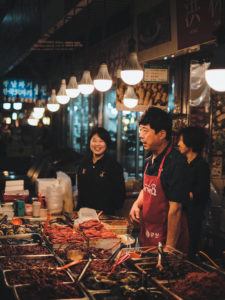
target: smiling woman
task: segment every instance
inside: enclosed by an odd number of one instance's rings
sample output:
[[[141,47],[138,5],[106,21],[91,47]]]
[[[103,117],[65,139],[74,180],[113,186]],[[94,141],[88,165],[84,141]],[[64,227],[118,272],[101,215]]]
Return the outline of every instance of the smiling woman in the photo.
[[[125,187],[122,167],[119,163],[111,159],[107,153],[107,150],[111,143],[109,132],[101,127],[96,127],[91,132],[89,136],[89,143],[91,152],[89,156],[84,159],[79,166],[78,177],[78,208],[85,207],[93,208],[98,210],[102,210],[106,214],[115,214],[115,210],[122,208],[125,196]]]

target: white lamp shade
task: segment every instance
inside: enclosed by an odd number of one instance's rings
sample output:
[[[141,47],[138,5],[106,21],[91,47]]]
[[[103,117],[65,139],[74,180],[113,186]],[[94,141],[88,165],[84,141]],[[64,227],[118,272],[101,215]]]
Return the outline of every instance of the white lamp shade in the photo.
[[[4,103],[3,104],[3,109],[7,110],[11,109],[11,104],[12,103],[6,102]]]
[[[80,82],[78,86],[80,91],[83,95],[87,95],[91,94],[94,90],[94,87],[93,82],[91,78],[90,71],[86,71],[88,70],[84,71]]]
[[[22,108],[22,103],[20,102],[14,102],[13,105],[13,109],[17,110],[21,110]]]
[[[144,73],[138,61],[137,54],[136,52],[133,52],[129,54],[128,60],[126,65],[121,72],[121,77],[124,82],[129,85],[133,85],[137,84],[143,79],[143,75]]]
[[[64,79],[62,79],[60,88],[56,96],[57,101],[61,104],[67,104],[69,102],[70,98],[66,93],[66,80]]]
[[[44,113],[45,112],[37,111],[38,110],[34,111],[33,112],[32,114],[35,119],[41,119],[43,117]]]
[[[98,73],[94,81],[94,85],[97,90],[103,92],[107,91],[111,88],[112,84],[112,80],[109,74],[107,64],[101,64],[99,68],[99,69]]]
[[[59,110],[60,106],[59,102],[58,104],[50,103],[48,103],[47,105],[47,109],[52,112],[55,112]]]
[[[125,93],[123,101],[125,106],[127,106],[129,108],[134,108],[138,103],[138,98],[135,92],[133,87],[132,86],[128,86],[128,87]]]
[[[37,126],[39,121],[39,119],[35,118],[34,119],[33,113],[31,113],[27,121],[29,125],[33,126]]]
[[[47,109],[52,112],[55,112],[59,110],[60,106],[61,105],[57,102],[56,95],[56,90],[54,89],[52,89],[52,91],[51,95],[50,100],[47,104]]]
[[[66,92],[67,96],[69,96],[71,98],[76,98],[80,93],[80,91],[78,87],[77,81],[75,76],[71,76],[68,84],[66,88]]]
[[[42,121],[44,125],[50,125],[51,122],[50,117],[43,117]]]
[[[39,114],[37,115],[41,114],[40,115],[42,114],[43,116],[45,109],[44,107],[34,107],[33,109],[35,114]]]
[[[216,91],[223,92],[225,91],[225,69],[208,69],[207,71],[206,69],[205,76],[207,84],[211,87],[209,88],[211,88]]]

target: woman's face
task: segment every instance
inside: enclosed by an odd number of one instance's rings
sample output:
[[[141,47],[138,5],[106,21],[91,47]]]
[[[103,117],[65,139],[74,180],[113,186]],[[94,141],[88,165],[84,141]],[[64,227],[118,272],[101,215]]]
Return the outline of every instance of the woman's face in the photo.
[[[96,135],[93,135],[90,141],[90,148],[94,155],[99,156],[103,155],[107,148],[107,146],[104,140],[100,138],[98,134],[94,134]]]
[[[178,143],[180,153],[181,153],[185,155],[190,151],[190,147],[189,149],[184,143],[183,139],[183,135],[180,135]]]

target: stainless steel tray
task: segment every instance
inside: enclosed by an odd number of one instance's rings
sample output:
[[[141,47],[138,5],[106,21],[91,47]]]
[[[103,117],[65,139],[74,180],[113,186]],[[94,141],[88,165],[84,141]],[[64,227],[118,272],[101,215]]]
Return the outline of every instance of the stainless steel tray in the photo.
[[[92,300],[110,299],[114,300],[121,299],[122,299],[122,296],[113,295],[110,291],[108,292],[104,291],[102,292],[98,291],[90,294]],[[155,287],[153,288],[146,288],[150,295],[151,294],[160,294],[163,298],[163,299],[167,300],[172,299],[168,297],[168,293],[165,291],[158,289],[160,288]],[[132,299],[132,297],[127,296],[126,299]],[[143,296],[143,300],[145,297],[146,296]],[[146,297],[148,295],[147,293]],[[178,299],[181,300],[183,299]],[[140,299],[139,297],[138,299]]]
[[[4,281],[7,287],[11,288],[15,286],[28,285],[32,285],[29,283],[22,283],[10,284],[7,279],[7,273],[12,272],[23,271],[23,270],[25,271],[29,269],[15,269],[13,270],[5,270],[3,271],[3,275]],[[69,277],[71,281],[67,281],[63,282],[64,284],[69,283],[73,283],[74,281],[74,279],[70,272],[66,271],[68,270],[63,270],[63,272],[65,272]],[[55,269],[53,268],[48,268],[53,270]]]
[[[79,290],[83,297],[77,298],[57,298],[57,300],[86,300],[90,299],[89,296],[85,290],[82,286],[79,285],[77,286]],[[29,285],[22,285],[18,286],[15,286],[14,285],[13,290],[15,297],[16,300],[23,300],[23,299],[20,294],[19,290],[24,287],[26,286],[29,287]],[[73,287],[73,284],[64,284],[67,285],[72,285]],[[54,300],[53,298],[52,300]]]
[[[31,248],[37,246],[39,246],[39,243],[34,243],[30,244],[26,244],[10,245],[0,245],[0,249],[4,247],[8,250],[11,248],[9,247],[14,248],[21,248],[22,250],[22,247],[27,247]],[[49,247],[44,243],[43,242],[42,247],[48,251],[48,253],[44,253],[45,255],[48,254],[53,254],[53,253],[50,247]],[[30,253],[25,253],[27,254],[12,254],[15,255],[30,255],[28,254]],[[0,253],[0,256],[6,256],[11,255],[10,253],[7,255],[1,255]],[[34,254],[30,254],[31,255],[36,255]]]
[[[142,273],[145,274],[152,273],[150,271],[154,272],[154,271],[156,264],[155,262],[137,262],[133,265]],[[180,265],[181,264],[192,267],[194,269],[189,272],[195,272],[197,271],[202,272],[206,272],[204,269],[193,263],[187,260],[183,260],[185,261],[180,261]],[[159,279],[156,277],[158,276],[153,273],[154,274],[151,274],[152,278],[156,279],[158,283],[159,282],[168,282],[168,279],[170,282],[178,279],[176,278],[172,279],[168,278],[164,279]],[[179,264],[179,261],[178,262]]]
[[[21,260],[26,259],[24,260],[39,259],[52,258],[54,259],[56,263],[56,268],[57,266],[61,266],[63,265],[61,261],[59,261],[59,258],[52,254],[42,254],[38,255],[24,255],[6,256],[0,256],[0,266],[1,264],[1,260],[13,258],[16,259]],[[9,270],[11,270],[16,269],[12,267],[13,268],[6,268],[0,267],[1,270],[2,268],[2,271]],[[18,268],[17,266],[16,270],[24,269],[24,267]],[[37,265],[34,266],[38,268],[42,267],[43,266]]]

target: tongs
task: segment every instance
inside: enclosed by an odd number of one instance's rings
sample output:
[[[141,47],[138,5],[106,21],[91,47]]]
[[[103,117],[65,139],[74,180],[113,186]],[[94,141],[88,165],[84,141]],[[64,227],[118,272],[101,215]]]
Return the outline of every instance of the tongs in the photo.
[[[95,257],[95,255],[91,254],[90,255],[87,262],[79,275],[76,279],[75,282],[75,284],[78,284],[81,280],[85,274],[89,266]]]
[[[113,253],[108,259],[107,262],[109,263],[113,263],[113,262],[122,248],[124,248],[126,245],[122,243],[121,244],[119,247],[119,248],[116,249]]]
[[[74,224],[72,223],[74,223],[72,219],[69,217],[68,213],[64,212],[63,214],[66,219],[66,221],[67,225],[71,227],[72,229],[74,226]]]
[[[8,215],[5,215],[0,221],[0,225],[6,223],[8,218]]]

